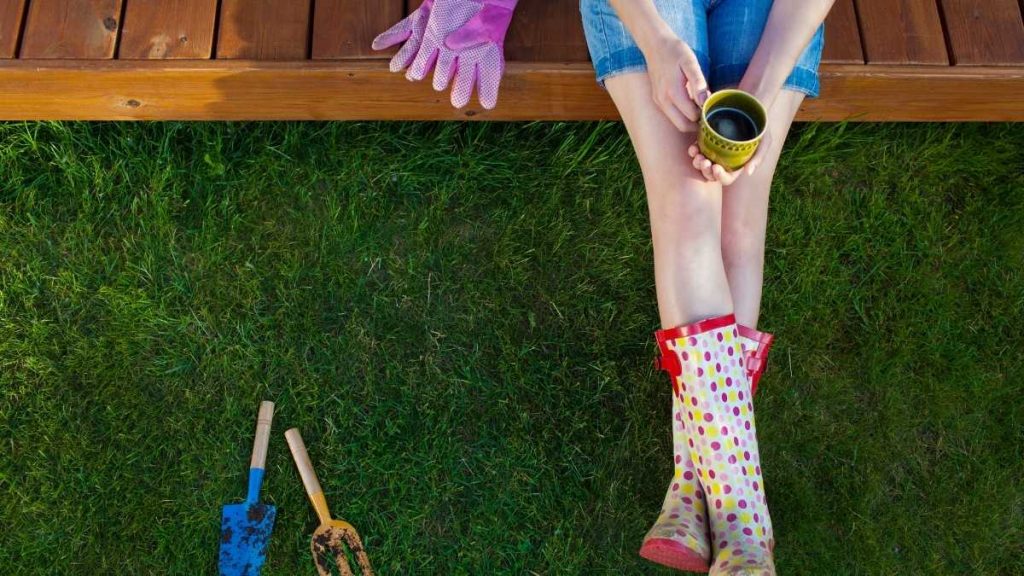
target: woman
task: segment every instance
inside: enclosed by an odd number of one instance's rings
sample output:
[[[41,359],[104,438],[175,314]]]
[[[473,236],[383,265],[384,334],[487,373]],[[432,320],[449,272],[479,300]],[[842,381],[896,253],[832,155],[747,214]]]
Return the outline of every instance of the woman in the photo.
[[[657,298],[662,329],[656,333],[662,368],[672,376],[675,472],[661,514],[639,551],[643,557],[674,568],[713,573],[774,574],[772,526],[764,495],[751,396],[763,367],[771,336],[757,331],[763,277],[764,247],[770,184],[788,131],[803,98],[818,95],[817,70],[823,46],[823,22],[834,0],[580,0],[584,26],[598,79],[609,91],[625,123],[644,175],[652,230]],[[736,86],[757,96],[769,112],[766,136],[752,162],[732,173],[704,158],[695,144],[700,108],[712,90]]]
[[[804,97],[818,95],[817,69],[823,46],[822,24],[833,0],[580,0],[585,30],[598,79],[609,91],[624,120],[643,170],[651,217],[657,296],[662,329],[656,333],[662,368],[671,374],[673,386],[673,430],[676,469],[660,517],[645,539],[640,555],[673,568],[715,573],[774,574],[772,527],[764,497],[751,398],[764,367],[772,335],[756,331],[760,304],[769,190],[775,167],[792,120]],[[389,65],[394,72],[405,70],[409,80],[421,80],[434,70],[434,88],[443,91],[454,81],[452,104],[465,107],[476,88],[484,108],[494,108],[504,64],[502,46],[517,0],[424,0],[414,12],[375,39],[375,50],[403,44]],[[695,128],[709,90],[735,85],[757,96],[768,110],[768,126],[757,154],[744,169],[731,173],[702,156],[695,145]]]

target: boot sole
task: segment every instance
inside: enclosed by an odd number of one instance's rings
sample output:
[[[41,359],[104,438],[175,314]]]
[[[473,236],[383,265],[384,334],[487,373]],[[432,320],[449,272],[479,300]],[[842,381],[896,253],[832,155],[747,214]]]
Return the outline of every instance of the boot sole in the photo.
[[[692,550],[674,540],[661,538],[654,538],[645,542],[638,553],[641,557],[652,562],[675,569],[683,571],[707,573],[710,569],[708,561]]]

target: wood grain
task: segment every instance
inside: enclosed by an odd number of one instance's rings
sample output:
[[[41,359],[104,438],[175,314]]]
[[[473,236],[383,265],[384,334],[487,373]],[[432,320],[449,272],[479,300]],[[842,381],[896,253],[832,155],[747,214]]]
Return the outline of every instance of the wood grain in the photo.
[[[309,457],[300,432],[298,428],[292,428],[285,432],[286,441],[292,454],[296,466],[308,495],[310,498],[323,492],[316,473]],[[321,524],[325,524],[327,519],[321,517]],[[325,510],[325,516],[329,517],[329,513]],[[317,510],[318,514],[321,510]]]
[[[1024,63],[1024,25],[1018,0],[940,0],[955,65],[1015,65]]]
[[[949,64],[943,31],[937,5],[935,0],[856,0],[866,60],[870,64]]]
[[[21,58],[58,59],[64,58],[77,59],[108,59],[114,56],[122,4],[122,0],[33,0],[29,5],[20,54]]]
[[[261,402],[258,414],[256,430],[254,437],[252,454],[250,462],[250,469],[255,468],[264,469],[265,466],[273,419],[275,404],[269,400]]]
[[[837,0],[827,18],[825,25],[825,46],[822,61],[832,63],[864,63],[864,58],[858,22],[853,0]]]
[[[517,6],[514,18],[507,36],[505,54],[508,61],[535,62],[543,61],[558,62],[584,62],[589,60],[589,54],[583,30],[578,0],[520,0]]]
[[[213,45],[213,36],[216,18],[217,0],[130,0],[126,6],[121,41],[118,51],[118,59],[206,59],[212,57]]]
[[[16,54],[19,35],[23,19],[25,0],[0,0],[0,59],[13,58]]]
[[[1024,121],[1024,100],[1018,96],[1024,88],[1024,68],[905,66],[830,65],[822,67],[822,98],[805,100],[797,119],[805,121],[830,121],[847,119],[858,121],[890,122],[895,121],[931,121],[954,122],[977,121]]]
[[[310,18],[311,0],[222,0],[216,58],[225,59],[288,60],[304,60],[307,56],[310,37]]]
[[[404,0],[316,0],[314,11],[312,51],[312,59],[389,58],[393,51],[376,52],[371,49],[371,44],[374,38],[404,17]]]
[[[617,119],[618,115],[608,95],[594,83],[593,69],[587,64],[510,64],[501,101],[494,112],[477,109],[456,110],[450,107],[447,95],[435,93],[427,84],[411,84],[374,61],[311,62],[209,61],[145,61],[71,62],[34,60],[13,61],[0,68],[0,120],[66,119],[71,120],[382,120],[580,120]],[[1024,121],[1024,68],[907,66],[822,65],[822,98],[806,100],[798,120],[924,121]]]

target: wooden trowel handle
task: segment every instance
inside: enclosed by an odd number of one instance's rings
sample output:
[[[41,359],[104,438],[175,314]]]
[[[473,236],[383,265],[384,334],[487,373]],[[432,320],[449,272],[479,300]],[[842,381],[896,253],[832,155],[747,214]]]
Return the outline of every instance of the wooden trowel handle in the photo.
[[[310,460],[300,432],[296,427],[285,432],[286,439],[308,495],[322,523],[327,523],[330,519],[330,514],[318,479]]]
[[[274,403],[269,401],[263,401],[260,406],[257,423],[250,468],[255,468],[264,469],[267,455],[271,428],[274,410]]]

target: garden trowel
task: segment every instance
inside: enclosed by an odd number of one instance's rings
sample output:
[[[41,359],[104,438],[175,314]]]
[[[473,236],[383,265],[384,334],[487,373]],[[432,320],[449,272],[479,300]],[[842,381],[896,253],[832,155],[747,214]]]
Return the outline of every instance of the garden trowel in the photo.
[[[267,549],[276,513],[275,506],[259,503],[258,499],[264,475],[264,471],[274,407],[273,402],[263,401],[260,407],[249,474],[248,494],[244,503],[225,505],[222,513],[219,565],[220,576],[258,576],[266,558]]]

